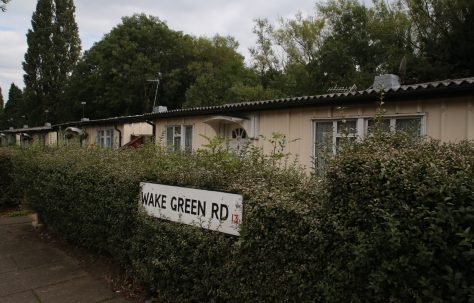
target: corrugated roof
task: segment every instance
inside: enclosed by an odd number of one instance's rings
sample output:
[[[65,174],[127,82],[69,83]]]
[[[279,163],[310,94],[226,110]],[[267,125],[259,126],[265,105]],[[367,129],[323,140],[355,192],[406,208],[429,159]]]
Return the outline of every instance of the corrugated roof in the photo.
[[[346,102],[378,100],[382,92],[385,96],[387,101],[394,99],[401,99],[416,96],[428,96],[435,95],[452,94],[460,92],[474,91],[474,76],[469,78],[451,79],[416,84],[404,85],[398,87],[383,90],[371,88],[364,90],[352,92],[324,94],[311,96],[307,96],[284,98],[271,100],[251,101],[212,106],[170,110],[158,113],[149,113],[141,115],[137,115],[114,117],[84,121],[78,121],[59,124],[53,126],[52,128],[74,126],[101,125],[120,123],[129,123],[150,121],[159,118],[182,116],[211,114],[249,111],[256,110],[285,108],[335,104]],[[50,130],[46,127],[36,127],[35,128],[8,130],[1,132],[29,132]]]
[[[294,97],[270,100],[241,102],[215,106],[199,107],[192,108],[171,110],[159,113],[148,113],[143,116],[153,118],[183,115],[226,112],[227,111],[234,111],[251,110],[292,107],[315,105],[332,103],[340,101],[344,101],[364,99],[373,97],[374,100],[379,99],[382,92],[387,97],[399,97],[437,92],[448,89],[448,91],[465,88],[472,90],[474,89],[474,77],[458,79],[452,79],[407,85],[402,85],[398,87],[383,90],[370,88],[366,90],[351,92],[325,94],[309,96]]]
[[[23,133],[40,132],[52,130],[52,127],[50,126],[41,126],[39,127],[23,128],[13,129],[3,130],[0,132],[5,133],[20,133],[25,132]]]

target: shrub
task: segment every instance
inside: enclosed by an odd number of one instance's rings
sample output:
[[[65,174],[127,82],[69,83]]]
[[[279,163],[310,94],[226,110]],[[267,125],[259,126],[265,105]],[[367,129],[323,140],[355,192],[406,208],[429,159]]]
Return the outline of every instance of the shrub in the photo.
[[[327,172],[325,183],[327,194],[321,212],[321,232],[324,236],[322,245],[326,268],[323,274],[323,288],[328,302],[413,302],[465,302],[474,298],[473,274],[474,262],[473,236],[474,214],[474,144],[466,142],[455,144],[442,144],[436,141],[413,140],[404,136],[394,135],[371,138],[342,152],[332,163]]]
[[[20,200],[18,194],[18,190],[14,184],[14,179],[12,175],[13,171],[13,152],[9,149],[4,148],[0,148],[0,210],[18,207]]]
[[[249,148],[240,155],[229,154],[218,140],[212,140],[207,149],[191,153],[166,153],[158,147],[150,146],[136,150],[114,150],[66,148],[46,151],[30,150],[15,151],[13,160],[15,190],[22,189],[31,207],[37,211],[49,227],[73,243],[113,256],[144,282],[148,289],[164,302],[342,302],[469,301],[474,297],[472,266],[474,258],[472,228],[474,221],[474,143],[444,144],[434,141],[417,141],[405,136],[379,134],[362,142],[345,146],[338,156],[327,162],[326,173],[321,179],[310,177],[296,167],[280,152],[266,156],[257,148]],[[244,219],[239,237],[148,217],[138,204],[139,181],[241,193],[244,198]]]

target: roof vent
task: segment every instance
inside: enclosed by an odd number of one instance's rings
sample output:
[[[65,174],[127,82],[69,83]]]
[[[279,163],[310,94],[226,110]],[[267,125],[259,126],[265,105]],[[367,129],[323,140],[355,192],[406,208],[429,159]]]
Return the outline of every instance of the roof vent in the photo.
[[[44,125],[46,127],[51,127],[51,123],[46,122]]]
[[[9,130],[13,130],[15,128],[13,127],[9,127]]]
[[[158,107],[154,107],[152,113],[158,113],[167,112],[167,107],[165,106],[156,106]]]
[[[28,128],[28,125],[24,124],[26,125],[23,125],[23,128],[26,128],[24,129]]]
[[[79,121],[84,122],[89,121],[89,118],[81,118],[81,120]]]
[[[400,87],[400,77],[396,75],[392,74],[382,74],[384,75],[375,76],[374,82],[371,88],[375,89],[376,90],[384,90],[395,89],[399,87]]]

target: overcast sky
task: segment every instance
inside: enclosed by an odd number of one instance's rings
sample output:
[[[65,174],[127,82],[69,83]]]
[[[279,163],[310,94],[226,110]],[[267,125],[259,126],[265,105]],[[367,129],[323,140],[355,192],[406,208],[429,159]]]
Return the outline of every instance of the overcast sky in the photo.
[[[247,59],[248,55],[248,48],[254,44],[255,39],[252,30],[255,18],[267,18],[274,23],[280,17],[288,18],[300,11],[305,15],[312,14],[315,4],[315,0],[213,0],[108,0],[76,0],[76,20],[78,24],[83,51],[88,49],[121,21],[121,17],[139,13],[156,16],[165,21],[171,29],[198,36],[230,35],[236,38],[240,44],[239,50]],[[36,0],[12,0],[7,6],[7,12],[0,14],[0,85],[6,102],[10,85],[13,81],[18,87],[24,87],[22,64],[27,47],[26,40],[26,32],[31,26],[31,18],[36,6]]]

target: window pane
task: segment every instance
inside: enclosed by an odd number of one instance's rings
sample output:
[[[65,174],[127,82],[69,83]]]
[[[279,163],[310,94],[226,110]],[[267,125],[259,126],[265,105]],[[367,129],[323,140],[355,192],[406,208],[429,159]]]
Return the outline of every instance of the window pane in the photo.
[[[332,153],[333,139],[333,122],[332,121],[328,122],[316,122],[315,125],[315,160],[314,158],[316,169],[320,172],[324,166],[324,157]]]
[[[337,137],[336,140],[336,151],[340,151],[342,147],[343,148],[352,144],[356,141],[356,138],[354,137]]]
[[[337,121],[337,133],[340,134],[353,134],[357,133],[356,121],[354,120],[348,120],[350,121],[344,120],[340,120],[342,121]]]
[[[172,146],[173,144],[173,127],[167,127],[166,132],[166,145],[168,146]]]
[[[193,127],[191,126],[186,126],[185,129],[185,149],[188,150],[192,150],[192,133]]]
[[[174,135],[176,136],[180,136],[181,134],[181,126],[175,126],[174,129]]]
[[[390,120],[388,119],[384,119],[380,121],[376,121],[375,119],[368,119],[368,125],[367,132],[370,133],[374,130],[374,127],[379,126],[382,131],[386,131],[386,132],[390,131]],[[379,123],[377,126],[376,123],[379,122]]]
[[[420,136],[421,134],[421,118],[406,118],[402,119],[397,119],[396,122],[396,130],[399,131],[403,131],[413,136]]]
[[[333,122],[316,122],[316,131],[315,135],[316,137],[315,139],[316,143],[332,142],[333,128]]]
[[[174,140],[174,150],[176,151],[181,149],[181,138],[179,137],[175,137]]]

